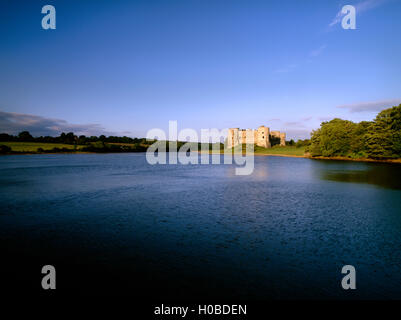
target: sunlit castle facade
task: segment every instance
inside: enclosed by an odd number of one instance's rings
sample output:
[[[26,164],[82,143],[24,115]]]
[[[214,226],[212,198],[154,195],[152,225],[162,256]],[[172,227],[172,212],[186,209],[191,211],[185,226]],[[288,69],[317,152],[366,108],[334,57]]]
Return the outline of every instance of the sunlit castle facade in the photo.
[[[285,147],[286,134],[279,131],[270,131],[270,127],[260,126],[257,130],[251,129],[247,129],[231,128],[228,130],[228,134],[227,147],[230,148],[234,147],[241,143],[242,144],[247,144],[247,136],[248,138],[248,143],[252,143],[258,146],[266,148],[270,148],[274,145],[278,144]]]

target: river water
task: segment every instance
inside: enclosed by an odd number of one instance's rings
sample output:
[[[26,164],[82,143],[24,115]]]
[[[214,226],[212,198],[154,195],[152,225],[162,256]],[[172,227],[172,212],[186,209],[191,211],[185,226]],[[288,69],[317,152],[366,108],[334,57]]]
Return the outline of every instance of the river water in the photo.
[[[0,248],[3,257],[1,270],[3,288],[15,293],[40,293],[41,267],[47,264],[54,265],[57,271],[57,294],[135,295],[146,299],[197,299],[202,298],[231,299],[244,298],[254,300],[300,298],[325,299],[376,299],[401,298],[401,165],[331,161],[278,157],[255,157],[255,170],[251,176],[236,176],[234,165],[148,165],[144,154],[60,154],[56,155],[24,155],[0,157]],[[341,285],[341,267],[352,264],[356,270],[356,290],[342,290]]]

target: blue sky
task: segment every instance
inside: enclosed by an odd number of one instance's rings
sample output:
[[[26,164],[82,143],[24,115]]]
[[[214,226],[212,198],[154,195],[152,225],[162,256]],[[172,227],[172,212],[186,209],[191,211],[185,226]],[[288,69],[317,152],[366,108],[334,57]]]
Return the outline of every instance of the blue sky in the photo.
[[[64,130],[83,134],[109,134],[143,136],[152,128],[167,129],[169,120],[177,120],[179,128],[256,128],[260,125],[287,132],[289,138],[307,138],[311,129],[319,127],[321,121],[339,117],[356,121],[371,120],[380,109],[401,103],[401,0],[362,0],[358,1],[316,0],[259,1],[255,0],[183,0],[145,1],[1,1],[0,9],[0,131],[12,132],[28,128],[33,134],[56,134]],[[357,10],[356,30],[343,30],[338,14],[344,4],[354,4]],[[56,7],[57,30],[42,30],[41,25],[41,7],[50,3]]]

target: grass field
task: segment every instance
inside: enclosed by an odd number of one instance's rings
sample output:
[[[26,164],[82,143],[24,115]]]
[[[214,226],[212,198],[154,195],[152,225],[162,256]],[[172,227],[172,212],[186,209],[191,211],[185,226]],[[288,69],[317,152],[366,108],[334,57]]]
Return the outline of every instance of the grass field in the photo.
[[[266,149],[266,148],[255,146],[254,150],[254,154],[257,155],[274,155],[295,156],[304,156],[305,154],[305,147],[300,147],[298,148],[294,146],[275,146],[271,148]],[[243,152],[245,152],[245,145],[243,145]]]
[[[45,151],[49,151],[55,148],[64,148],[69,149],[73,151],[75,146],[67,144],[48,143],[30,142],[0,142],[0,145],[5,145],[11,148],[15,152],[37,152],[39,147]],[[287,146],[283,147],[279,146],[275,146],[272,148],[266,149],[261,147],[255,146],[254,153],[255,151],[255,155],[275,155],[298,156],[304,156],[305,148],[303,147],[298,148],[294,146]],[[109,144],[118,145],[135,146],[135,144],[119,143],[111,143]],[[77,145],[77,150],[81,149],[86,146]],[[245,146],[243,146],[243,150],[245,151]]]
[[[28,142],[0,142],[0,145],[5,145],[11,148],[13,150],[11,151],[20,152],[37,152],[37,148],[42,148],[44,151],[48,151],[53,149],[54,148],[65,148],[69,149],[74,150],[74,146],[72,145],[66,144],[50,143]],[[84,146],[77,146],[77,150],[78,150]]]
[[[300,147],[298,148],[294,146],[275,146],[271,148],[268,149],[256,146],[255,147],[255,154],[277,155],[301,156],[304,156],[305,152],[305,147]]]

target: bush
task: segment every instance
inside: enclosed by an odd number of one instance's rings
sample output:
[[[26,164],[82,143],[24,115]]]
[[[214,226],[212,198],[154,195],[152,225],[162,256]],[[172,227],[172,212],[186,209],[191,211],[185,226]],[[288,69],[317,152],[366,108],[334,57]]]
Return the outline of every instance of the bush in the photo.
[[[296,147],[298,148],[302,147],[306,147],[310,145],[310,141],[309,139],[301,140],[302,139],[298,140],[295,144]]]
[[[290,141],[286,141],[286,145],[289,146],[294,146],[295,144],[295,142],[292,138]]]
[[[6,154],[11,152],[13,150],[8,146],[4,145],[0,145],[0,154]]]

